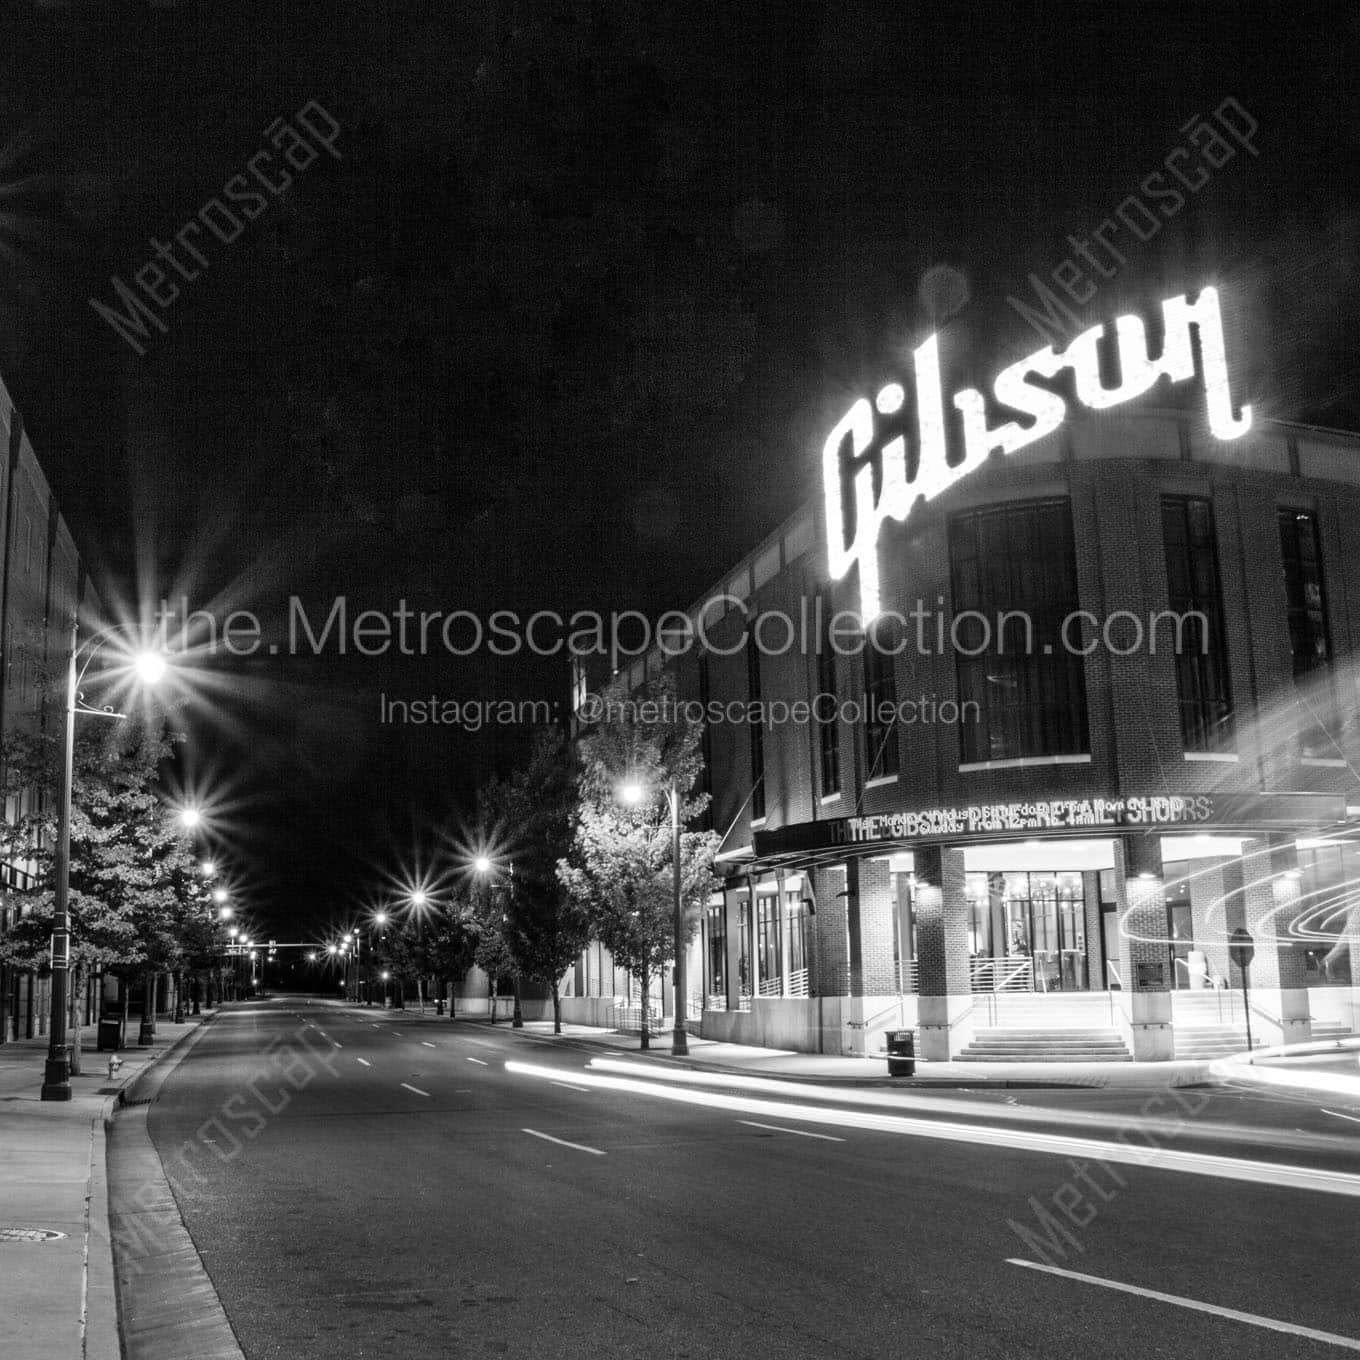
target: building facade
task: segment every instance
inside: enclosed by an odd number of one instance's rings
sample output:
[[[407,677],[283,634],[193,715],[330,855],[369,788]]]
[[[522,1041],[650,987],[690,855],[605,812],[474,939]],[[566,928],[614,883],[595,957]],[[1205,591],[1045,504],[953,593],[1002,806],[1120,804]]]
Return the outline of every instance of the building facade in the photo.
[[[833,433],[825,458],[827,493],[735,565],[623,679],[634,694],[664,669],[709,719],[705,750],[721,879],[689,950],[689,1016],[704,1036],[806,1051],[874,1053],[886,1028],[914,1027],[924,1057],[1188,1057],[1242,1049],[1248,1021],[1257,1046],[1354,1032],[1360,974],[1360,741],[1356,662],[1360,636],[1360,437],[1235,415],[1202,324],[1208,414],[1103,401],[1092,376],[1076,372],[1076,401],[1031,438],[984,430],[964,469],[953,464],[910,506],[884,436]],[[605,1023],[627,987],[595,945],[569,979],[571,1017]],[[928,480],[926,418],[919,414],[912,492]],[[1136,372],[1121,319],[1119,356],[1127,386]],[[878,411],[902,406],[902,390],[883,389]],[[1234,938],[1253,952],[1244,976]]]
[[[0,437],[7,454],[0,469],[0,656],[0,731],[7,737],[20,731],[37,732],[61,717],[60,693],[54,698],[47,682],[68,654],[70,620],[88,591],[87,576],[75,543],[23,427],[23,419],[0,382]],[[47,978],[0,964],[0,1042],[45,1034],[48,1022]],[[29,887],[35,865],[16,848],[0,857],[0,935],[11,928],[21,908],[14,903],[11,890]],[[4,819],[11,827],[52,794],[48,789],[11,789],[5,798]]]

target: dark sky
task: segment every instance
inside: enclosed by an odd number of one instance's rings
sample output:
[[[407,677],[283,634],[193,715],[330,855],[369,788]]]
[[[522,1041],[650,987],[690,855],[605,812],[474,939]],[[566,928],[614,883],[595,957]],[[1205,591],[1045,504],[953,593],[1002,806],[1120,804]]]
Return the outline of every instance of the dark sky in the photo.
[[[861,0],[776,5],[576,3],[572,0],[126,4],[7,5],[0,44],[0,368],[110,603],[187,593],[192,608],[249,609],[278,626],[295,594],[322,617],[337,594],[357,609],[656,609],[688,603],[814,490],[821,439],[848,399],[889,375],[936,322],[985,374],[1039,342],[1004,299],[1071,254],[1066,234],[1086,235],[1188,138],[1181,125],[1234,97],[1259,125],[1255,157],[1240,149],[1144,244],[1125,236],[1126,261],[1082,314],[1091,322],[1213,279],[1229,294],[1239,366],[1258,413],[1357,428],[1357,21],[1350,5],[1123,4],[947,6]],[[500,662],[483,651],[473,658],[211,658],[189,716],[195,778],[213,780],[228,837],[261,903],[284,916],[321,913],[411,859],[436,828],[451,828],[477,779],[515,752],[523,734],[401,730],[377,722],[378,694],[565,698],[565,663]],[[89,305],[134,274],[270,142],[266,129],[314,101],[341,126],[337,138],[228,243],[203,238],[207,266],[180,288],[138,356]]]

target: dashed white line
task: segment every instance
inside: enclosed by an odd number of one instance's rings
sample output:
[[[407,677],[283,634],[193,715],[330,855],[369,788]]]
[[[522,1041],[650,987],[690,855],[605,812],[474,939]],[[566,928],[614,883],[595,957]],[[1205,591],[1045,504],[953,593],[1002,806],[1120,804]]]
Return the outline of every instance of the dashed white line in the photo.
[[[371,1063],[366,1060],[361,1058],[357,1058],[356,1061],[360,1064],[366,1067],[370,1067]]]
[[[1360,1117],[1355,1116],[1323,1108],[1322,1112],[1329,1115],[1353,1122],[1360,1123]]]
[[[593,1155],[602,1156],[607,1154],[602,1150],[564,1140],[526,1127],[521,1130],[526,1133],[546,1141],[575,1150],[581,1151]]]
[[[421,1041],[422,1045],[427,1047],[434,1048],[437,1046],[433,1043],[428,1041]]]
[[[559,1081],[556,1081],[551,1084],[574,1091],[589,1093],[592,1088]]]
[[[746,1120],[737,1120],[738,1123],[752,1127],[827,1141],[845,1142],[844,1138],[828,1135],[782,1126],[777,1126]]]
[[[1360,1351],[1360,1340],[1209,1303],[1017,1258],[1008,1258],[1009,1264],[1178,1306],[1284,1333],[1303,1337],[1354,1351]]]
[[[473,1057],[467,1055],[467,1061],[484,1066],[489,1065],[486,1061]]]
[[[399,1084],[404,1088],[418,1095],[429,1098],[429,1093],[404,1082]]]
[[[391,1032],[398,1037],[404,1037],[401,1032],[393,1030]]]

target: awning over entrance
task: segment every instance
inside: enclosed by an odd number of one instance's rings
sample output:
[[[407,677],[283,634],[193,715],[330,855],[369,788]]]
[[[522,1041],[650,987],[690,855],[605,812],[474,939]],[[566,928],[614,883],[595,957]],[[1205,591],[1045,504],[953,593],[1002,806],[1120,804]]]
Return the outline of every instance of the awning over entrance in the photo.
[[[1034,838],[1186,831],[1260,835],[1274,832],[1298,835],[1336,833],[1346,827],[1347,809],[1344,795],[1292,793],[1238,794],[1152,794],[1086,798],[1054,798],[1005,803],[952,805],[808,822],[754,833],[752,869],[836,861],[870,851],[906,850],[918,845],[983,843],[1022,837]]]

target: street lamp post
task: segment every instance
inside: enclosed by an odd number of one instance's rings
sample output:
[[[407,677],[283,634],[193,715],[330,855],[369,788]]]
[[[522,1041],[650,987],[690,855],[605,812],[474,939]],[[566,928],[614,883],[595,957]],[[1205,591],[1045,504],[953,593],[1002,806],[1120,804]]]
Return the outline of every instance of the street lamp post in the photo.
[[[76,670],[81,649],[90,648],[85,669],[113,629],[105,629],[80,644],[78,618],[71,619],[61,782],[59,790],[57,843],[54,860],[55,879],[51,950],[51,984],[48,1051],[41,1094],[43,1101],[70,1101],[71,1049],[67,1024],[71,938],[69,908],[70,831],[73,776],[75,721],[77,711],[97,716],[122,717],[111,710],[94,709],[80,704],[79,684],[85,668]],[[165,674],[165,660],[156,653],[147,653],[138,660],[138,672],[145,683],[154,684]]]
[[[671,828],[674,952],[673,990],[674,1022],[672,1041],[672,1055],[688,1056],[687,1029],[687,990],[686,963],[684,955],[679,793],[675,780],[671,778],[668,782],[666,792]],[[625,803],[637,804],[645,793],[640,784],[630,781],[621,791]],[[648,998],[644,996],[641,1002],[645,1008],[648,1004]]]

